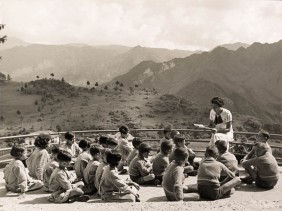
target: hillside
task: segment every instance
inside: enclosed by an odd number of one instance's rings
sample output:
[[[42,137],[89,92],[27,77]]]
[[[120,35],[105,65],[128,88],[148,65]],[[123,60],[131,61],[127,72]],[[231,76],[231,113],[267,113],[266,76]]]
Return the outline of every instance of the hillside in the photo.
[[[232,51],[222,47],[219,47],[210,52],[206,52],[199,54],[194,54],[188,57],[175,59],[166,62],[158,63],[149,61],[143,62],[131,69],[128,73],[115,78],[112,81],[126,82],[129,86],[138,86],[154,88],[160,92],[165,93],[174,94],[185,98],[192,99],[201,105],[209,105],[209,101],[213,96],[218,95],[226,99],[227,105],[231,107],[233,111],[247,115],[256,116],[268,122],[281,122],[282,89],[281,88],[282,80],[281,76],[282,68],[282,40],[272,44],[265,44],[255,43],[247,48],[240,48],[236,51]]]
[[[75,44],[61,45],[53,45],[31,44],[24,46],[17,46],[7,49],[3,49],[0,53],[3,59],[0,64],[0,70],[6,74],[10,74],[14,81],[22,81],[27,82],[31,79],[36,79],[37,74],[41,78],[49,78],[51,73],[54,73],[56,79],[60,79],[63,77],[71,83],[85,87],[87,80],[94,84],[96,82],[106,82],[121,74],[127,73],[132,67],[145,60],[151,60],[157,62],[161,62],[173,59],[178,57],[183,58],[195,53],[191,51],[171,50],[166,49],[148,48],[137,46],[133,48],[125,46],[116,45],[100,46],[91,46],[79,43],[73,43]]]
[[[56,131],[98,129],[116,129],[122,124],[127,124],[132,128],[161,128],[165,125],[171,124],[175,127],[184,128],[194,128],[193,123],[207,123],[210,107],[201,108],[194,102],[184,98],[177,97],[173,95],[163,95],[150,89],[134,88],[131,91],[121,86],[117,92],[110,88],[106,91],[103,87],[87,88],[75,87],[65,82],[51,79],[41,79],[27,83],[8,82],[10,83],[0,83],[0,93],[1,97],[0,106],[0,135],[9,135],[50,129]],[[235,129],[243,131],[256,131],[261,125],[260,121],[255,118],[241,115],[235,112],[234,115],[234,121]],[[264,125],[270,129],[275,128],[276,132],[279,132],[279,127],[271,125]]]

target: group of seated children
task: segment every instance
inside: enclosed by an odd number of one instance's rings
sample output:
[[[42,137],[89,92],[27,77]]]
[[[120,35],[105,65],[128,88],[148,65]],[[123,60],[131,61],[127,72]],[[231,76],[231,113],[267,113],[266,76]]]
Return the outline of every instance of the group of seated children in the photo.
[[[199,164],[194,162],[195,154],[192,149],[187,148],[185,142],[185,136],[176,132],[172,135],[172,130],[165,128],[164,133],[165,137],[161,140],[158,154],[153,159],[149,159],[151,147],[141,139],[132,137],[129,133],[129,129],[125,126],[121,126],[118,134],[111,136],[101,136],[98,143],[90,145],[89,141],[81,140],[78,145],[74,142],[76,136],[68,131],[65,135],[66,143],[59,147],[55,146],[51,147],[51,157],[46,150],[49,144],[50,137],[46,135],[39,135],[35,140],[34,144],[36,148],[27,159],[25,146],[19,144],[12,147],[11,154],[15,159],[4,168],[4,177],[6,184],[6,190],[23,194],[19,196],[24,198],[25,192],[42,188],[51,194],[47,200],[57,203],[80,201],[84,202],[89,200],[89,194],[97,193],[103,200],[110,202],[140,202],[139,193],[140,185],[162,185],[165,195],[169,201],[178,201],[185,200],[185,193],[197,192],[201,198],[215,200],[231,194],[235,191],[234,187],[242,182],[250,184],[255,181],[256,186],[263,188],[270,189],[274,187],[279,179],[278,166],[276,161],[272,155],[271,150],[267,142],[270,134],[265,131],[259,131],[257,142],[250,153],[243,159],[242,164],[249,176],[239,179],[238,163],[234,155],[227,151],[228,146],[225,141],[219,140],[212,146],[206,148],[205,155]],[[197,184],[191,185],[184,185],[185,177],[197,175]],[[120,175],[128,171],[123,167],[128,165],[129,180],[124,180]],[[22,161],[26,161],[27,170]],[[69,171],[70,167],[74,169],[74,172]]]

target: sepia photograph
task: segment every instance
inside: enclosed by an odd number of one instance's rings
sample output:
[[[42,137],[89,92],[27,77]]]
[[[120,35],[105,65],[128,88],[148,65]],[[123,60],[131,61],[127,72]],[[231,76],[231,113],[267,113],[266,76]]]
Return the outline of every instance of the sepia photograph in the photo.
[[[76,210],[123,211],[175,211],[194,210],[201,211],[282,210],[282,15],[282,0],[79,0],[0,0],[0,211]]]

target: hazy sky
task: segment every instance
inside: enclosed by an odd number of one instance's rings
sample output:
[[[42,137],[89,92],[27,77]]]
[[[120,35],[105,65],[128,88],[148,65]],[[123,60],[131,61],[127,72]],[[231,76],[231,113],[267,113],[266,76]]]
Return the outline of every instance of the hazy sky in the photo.
[[[85,43],[93,45],[116,44],[131,46],[141,45],[142,46],[184,49],[193,50],[208,50],[220,44],[239,42],[251,43],[255,42],[272,43],[282,39],[282,0],[276,0],[155,0],[0,0],[0,23],[6,24],[6,28],[1,33],[12,37],[16,37],[29,42],[36,43],[61,44],[70,43]]]

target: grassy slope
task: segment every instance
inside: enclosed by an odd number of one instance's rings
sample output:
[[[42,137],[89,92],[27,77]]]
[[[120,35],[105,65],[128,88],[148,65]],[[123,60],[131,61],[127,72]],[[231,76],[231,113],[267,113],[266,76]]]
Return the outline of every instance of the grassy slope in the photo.
[[[0,93],[1,97],[0,104],[0,116],[4,116],[4,121],[0,121],[0,135],[3,135],[10,131],[14,133],[17,133],[24,128],[29,131],[46,130],[51,128],[56,131],[56,126],[59,125],[62,131],[71,130],[82,130],[102,128],[109,129],[116,129],[122,124],[127,124],[131,127],[140,128],[151,128],[162,127],[161,124],[166,125],[170,123],[175,127],[186,128],[192,128],[194,123],[207,123],[210,108],[199,110],[196,104],[186,99],[180,98],[170,95],[164,95],[150,91],[146,91],[135,88],[134,94],[125,89],[123,91],[105,90],[102,87],[95,90],[91,90],[84,88],[75,87],[57,80],[45,80],[43,79],[28,83],[24,91],[18,91],[26,84],[13,82],[7,83],[0,83]],[[234,128],[252,131],[250,124],[243,126],[247,120],[251,121],[255,130],[259,125],[259,121],[255,118],[244,116],[234,113]],[[16,115],[18,109],[22,114]],[[39,105],[34,105],[36,100]]]

